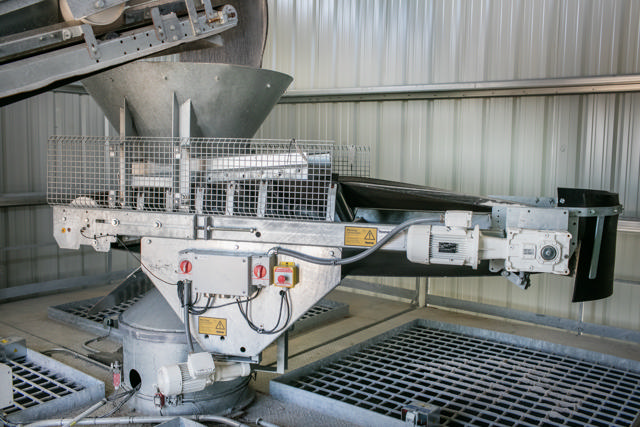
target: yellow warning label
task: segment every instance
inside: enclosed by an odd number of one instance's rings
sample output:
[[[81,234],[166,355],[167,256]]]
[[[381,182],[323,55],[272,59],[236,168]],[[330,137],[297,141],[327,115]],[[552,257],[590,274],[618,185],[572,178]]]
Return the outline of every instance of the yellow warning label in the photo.
[[[377,228],[351,227],[345,227],[344,242],[345,246],[374,246],[377,242]]]
[[[227,332],[227,320],[225,319],[219,318],[199,317],[198,322],[198,332],[201,334],[205,334],[222,336],[226,336]]]

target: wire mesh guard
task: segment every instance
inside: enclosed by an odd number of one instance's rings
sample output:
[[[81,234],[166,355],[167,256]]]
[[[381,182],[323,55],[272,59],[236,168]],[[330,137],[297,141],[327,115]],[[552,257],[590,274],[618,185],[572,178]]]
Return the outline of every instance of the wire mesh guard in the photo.
[[[48,162],[48,202],[53,205],[69,205],[87,208],[101,208],[205,214],[314,220],[333,220],[332,200],[335,195],[335,185],[332,181],[332,173],[362,176],[369,176],[369,151],[366,147],[340,146],[325,142],[195,138],[141,138],[53,136],[49,139]]]
[[[8,416],[15,412],[27,409],[83,390],[85,387],[77,383],[38,365],[23,358],[13,360],[9,359],[3,362],[11,368],[13,379],[13,404],[5,408],[1,408]]]
[[[402,408],[416,400],[440,407],[440,424],[447,426],[631,426],[640,413],[640,373],[564,356],[418,325],[322,366],[298,378],[274,381],[286,383],[292,387],[400,420]]]

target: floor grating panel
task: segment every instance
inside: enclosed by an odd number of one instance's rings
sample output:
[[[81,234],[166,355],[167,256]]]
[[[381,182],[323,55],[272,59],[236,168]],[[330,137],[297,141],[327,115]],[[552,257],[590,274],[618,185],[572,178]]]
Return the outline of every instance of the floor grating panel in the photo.
[[[92,315],[88,314],[89,310],[102,298],[100,297],[72,302],[50,307],[48,311],[49,317],[63,322],[72,324],[86,331],[97,334],[103,334],[106,329],[103,324],[104,319],[114,318],[118,316],[146,295],[146,289],[144,291],[116,305],[112,306]],[[349,315],[349,305],[347,304],[326,299],[322,299],[302,316],[295,324],[292,334],[297,334],[345,317]],[[117,329],[109,332],[114,338],[119,339],[120,335]]]
[[[65,396],[83,390],[83,386],[61,376],[33,363],[26,360],[26,357],[14,360],[8,359],[2,362],[7,365],[12,369],[13,382],[13,396],[14,402],[12,405],[1,409],[8,415],[15,412]]]
[[[416,324],[384,339],[332,361],[319,364],[313,371],[298,375],[293,372],[275,381],[285,383],[294,388],[399,420],[402,408],[414,400],[435,405],[440,408],[441,425],[446,426],[631,426],[640,412],[640,375],[637,370],[620,368],[578,359],[569,355],[553,354],[548,352]]]
[[[94,303],[88,302],[94,300],[88,300],[78,301],[76,305],[66,305],[60,309],[70,314],[99,323],[102,323],[104,319],[117,316],[125,311],[144,296],[144,292],[142,295],[135,296],[121,303],[91,315],[88,314],[89,310],[93,307]]]
[[[305,320],[321,314],[326,313],[332,310],[332,307],[320,305],[316,305],[312,307],[298,320]]]

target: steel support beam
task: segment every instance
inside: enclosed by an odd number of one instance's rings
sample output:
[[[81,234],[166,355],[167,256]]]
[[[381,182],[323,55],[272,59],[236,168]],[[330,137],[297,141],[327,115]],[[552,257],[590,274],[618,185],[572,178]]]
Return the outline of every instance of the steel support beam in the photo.
[[[31,297],[43,294],[74,289],[83,287],[103,285],[122,280],[133,271],[129,270],[124,270],[115,272],[98,275],[92,275],[68,278],[35,283],[0,289],[0,302],[5,302],[18,299]]]
[[[417,299],[417,293],[416,289],[408,289],[376,283],[347,278],[340,281],[340,286],[347,288],[362,290],[406,299],[413,301]]]
[[[326,89],[298,90],[290,90],[280,99],[279,103],[284,104],[336,102],[367,102],[434,99],[475,98],[498,97],[564,95],[627,92],[640,91],[640,75],[622,75],[618,76],[604,76],[546,79],[445,83],[429,84]]]
[[[10,193],[0,194],[0,208],[9,207],[34,206],[42,205],[46,205],[47,201],[46,197],[46,193],[34,192],[29,193]]]
[[[571,319],[546,315],[503,307],[479,303],[432,295],[428,295],[427,300],[428,305],[460,310],[505,318],[540,325],[581,333],[622,340],[636,343],[640,343],[640,332],[638,331],[602,325],[587,323]]]

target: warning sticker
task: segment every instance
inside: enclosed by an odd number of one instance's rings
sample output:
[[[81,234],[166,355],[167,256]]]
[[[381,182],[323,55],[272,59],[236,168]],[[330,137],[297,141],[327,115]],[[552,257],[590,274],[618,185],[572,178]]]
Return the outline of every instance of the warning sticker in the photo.
[[[374,246],[377,242],[377,228],[351,227],[345,227],[344,242],[345,246]]]
[[[198,332],[201,334],[205,334],[222,336],[226,336],[227,332],[227,319],[203,317],[199,317],[198,322]]]

